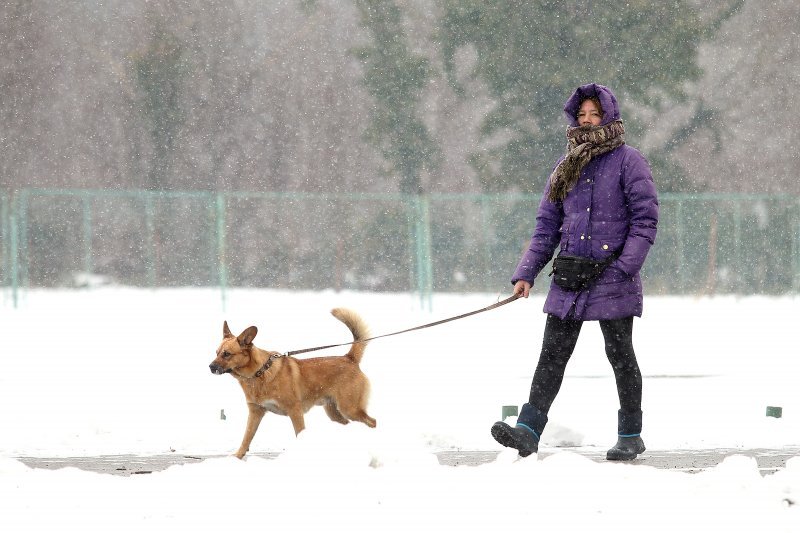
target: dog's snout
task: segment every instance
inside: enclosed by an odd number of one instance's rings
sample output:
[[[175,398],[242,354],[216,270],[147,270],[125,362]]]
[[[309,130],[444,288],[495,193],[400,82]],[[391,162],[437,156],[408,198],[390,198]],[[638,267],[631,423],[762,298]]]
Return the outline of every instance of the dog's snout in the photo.
[[[210,371],[214,374],[219,375],[227,374],[232,372],[232,369],[228,368],[212,362],[209,366]]]

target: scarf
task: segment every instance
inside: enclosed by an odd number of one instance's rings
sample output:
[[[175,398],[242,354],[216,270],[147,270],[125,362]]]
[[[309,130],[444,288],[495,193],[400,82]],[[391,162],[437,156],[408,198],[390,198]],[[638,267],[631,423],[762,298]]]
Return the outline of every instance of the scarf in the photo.
[[[566,134],[568,142],[566,155],[550,176],[550,188],[548,199],[553,202],[562,201],[573,188],[579,179],[581,171],[588,162],[594,157],[609,152],[625,143],[624,138],[625,129],[622,120],[616,120],[605,125],[599,126],[589,126],[567,127]]]

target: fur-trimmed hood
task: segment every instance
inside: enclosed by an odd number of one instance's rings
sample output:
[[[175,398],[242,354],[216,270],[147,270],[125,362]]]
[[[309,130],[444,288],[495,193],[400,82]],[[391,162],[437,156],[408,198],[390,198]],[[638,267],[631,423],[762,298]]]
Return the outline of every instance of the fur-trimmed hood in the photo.
[[[576,118],[581,102],[586,98],[594,96],[598,98],[603,109],[604,114],[601,125],[605,125],[613,121],[620,119],[620,114],[618,104],[615,96],[609,88],[599,84],[593,83],[578,87],[566,102],[564,108],[565,117],[570,125],[574,127],[579,125]]]

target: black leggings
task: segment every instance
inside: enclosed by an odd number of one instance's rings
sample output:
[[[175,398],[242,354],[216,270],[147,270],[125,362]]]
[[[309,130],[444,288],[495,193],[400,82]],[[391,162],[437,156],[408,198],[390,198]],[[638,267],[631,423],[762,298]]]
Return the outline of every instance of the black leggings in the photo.
[[[562,320],[555,316],[548,315],[545,328],[542,349],[537,367],[532,380],[529,402],[544,413],[548,413],[562,383],[566,366],[574,350],[583,322],[574,320]],[[600,325],[605,341],[605,349],[607,357],[612,366],[615,377],[621,410],[633,413],[641,410],[642,386],[642,379],[632,344],[632,335],[633,317],[614,320],[601,320]]]

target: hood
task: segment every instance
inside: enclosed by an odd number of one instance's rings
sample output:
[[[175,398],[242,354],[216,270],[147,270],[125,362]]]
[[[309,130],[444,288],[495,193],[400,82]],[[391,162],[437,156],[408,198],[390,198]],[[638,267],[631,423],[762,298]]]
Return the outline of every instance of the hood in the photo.
[[[598,84],[593,83],[578,87],[566,102],[564,108],[565,116],[571,127],[578,126],[576,115],[580,107],[580,103],[585,99],[589,97],[596,96],[599,100],[603,109],[604,114],[601,125],[605,125],[616,120],[620,119],[619,109],[616,98],[609,88]]]

